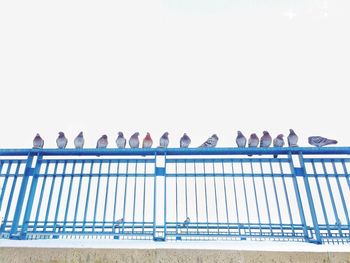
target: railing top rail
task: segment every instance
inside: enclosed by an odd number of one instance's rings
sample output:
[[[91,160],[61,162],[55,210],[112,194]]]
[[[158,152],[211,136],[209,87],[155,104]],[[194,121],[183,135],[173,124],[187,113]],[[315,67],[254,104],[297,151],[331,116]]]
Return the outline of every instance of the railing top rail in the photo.
[[[90,148],[82,149],[55,149],[51,148],[43,149],[0,149],[0,156],[26,156],[29,154],[35,155],[40,154],[50,156],[71,156],[82,155],[86,156],[101,155],[107,156],[109,155],[132,156],[130,155],[137,156],[138,155],[143,156],[166,155],[234,155],[263,154],[261,155],[272,154],[300,154],[298,153],[315,155],[322,154],[350,154],[350,147],[326,147],[322,148],[312,147],[290,147],[278,148],[274,147],[268,148],[238,148],[228,147],[226,148],[155,148],[145,149],[141,148],[133,149],[128,148],[124,149],[111,148],[103,149]]]

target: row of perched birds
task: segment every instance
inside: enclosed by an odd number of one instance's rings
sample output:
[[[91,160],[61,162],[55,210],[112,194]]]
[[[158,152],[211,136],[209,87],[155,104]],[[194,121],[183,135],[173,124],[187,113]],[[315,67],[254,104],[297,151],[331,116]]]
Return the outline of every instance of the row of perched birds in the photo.
[[[263,131],[263,136],[259,139],[255,132],[251,134],[248,140],[248,147],[258,147],[260,142],[260,147],[265,148],[270,147],[272,143],[274,147],[283,147],[285,144],[284,139],[284,135],[280,134],[272,140],[271,136],[268,131]],[[308,139],[309,144],[318,147],[320,147],[331,144],[337,144],[336,140],[329,139],[319,136],[310,136]],[[205,148],[211,148],[216,147],[219,138],[215,133],[202,144],[198,147]],[[294,130],[290,128],[290,132],[287,138],[289,148],[290,147],[298,147],[298,137]],[[58,148],[62,149],[66,148],[68,141],[63,132],[59,132],[56,142]],[[243,148],[246,147],[247,139],[241,131],[237,131],[236,143],[239,148]],[[138,131],[130,137],[128,141],[130,148],[139,148],[140,143]],[[126,146],[127,140],[122,132],[119,132],[116,141],[117,148],[125,148]],[[74,140],[75,148],[80,149],[84,147],[84,139],[83,132],[80,132]],[[185,132],[180,139],[180,148],[188,148],[191,143],[190,137]],[[160,138],[158,147],[167,148],[169,144],[169,133],[165,132]],[[147,133],[142,142],[142,148],[152,148],[153,142],[150,133]],[[96,148],[107,148],[108,144],[108,140],[107,135],[102,135],[97,142]],[[43,148],[44,144],[44,141],[38,133],[33,140],[33,148]]]

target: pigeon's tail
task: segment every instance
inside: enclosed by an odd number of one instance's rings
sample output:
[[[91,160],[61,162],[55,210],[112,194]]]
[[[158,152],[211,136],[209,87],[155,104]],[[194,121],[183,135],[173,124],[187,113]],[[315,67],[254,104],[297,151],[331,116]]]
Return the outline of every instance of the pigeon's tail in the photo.
[[[338,143],[337,140],[334,140],[330,139],[326,142],[329,144],[337,144]]]

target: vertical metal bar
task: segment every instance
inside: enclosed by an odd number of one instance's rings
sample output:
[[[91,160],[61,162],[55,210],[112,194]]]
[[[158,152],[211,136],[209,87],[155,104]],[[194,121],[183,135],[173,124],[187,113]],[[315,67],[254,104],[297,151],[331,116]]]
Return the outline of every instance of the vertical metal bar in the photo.
[[[305,237],[309,242],[322,243],[321,238],[320,231],[318,223],[312,195],[307,175],[306,176],[306,171],[302,153],[299,154],[299,158],[301,167],[303,170],[304,174],[303,178],[307,196],[311,215],[315,231],[316,240],[315,241],[311,240],[310,239],[307,232],[306,220],[305,219],[304,212],[302,204],[299,190],[297,182],[294,168],[294,164],[292,162],[292,158],[290,153],[289,152],[289,156],[292,172],[293,170],[293,181],[297,196],[297,199],[301,217],[303,225],[304,225],[304,233]]]
[[[256,190],[255,177],[253,169],[252,162],[250,162],[251,173],[253,184],[254,193],[256,209],[257,210],[258,222],[260,231],[260,235],[262,235],[262,231],[260,215],[259,208],[258,200]]]
[[[135,167],[134,184],[134,190],[133,207],[132,224],[132,233],[134,233],[135,218],[135,214],[136,198],[136,188],[137,182],[136,184],[137,178],[137,172],[138,160],[136,160]]]
[[[58,196],[58,201],[57,201],[55,217],[54,222],[54,228],[55,230],[57,226],[58,216],[61,206],[62,208],[61,203],[62,193],[63,189],[64,181],[66,173],[67,161],[64,161],[63,169],[62,174],[60,188]]]
[[[82,177],[85,164],[85,160],[82,161],[82,162],[80,174],[79,178],[79,182],[77,195],[76,200],[75,209],[73,223],[73,232],[75,232],[77,221],[77,217],[80,201],[80,197],[82,181]]]
[[[155,154],[154,159],[154,185],[153,192],[154,190],[153,196],[154,200],[153,205],[153,239],[157,238],[156,237],[156,232],[157,234],[156,227],[156,219],[157,201],[156,195],[157,191],[157,175],[156,171],[157,167],[156,162],[156,158],[157,156]]]
[[[235,174],[233,162],[231,162],[232,170],[232,174],[233,188],[235,200],[236,215],[238,227],[239,227],[240,223],[239,217],[238,206],[237,195],[236,191],[235,178]],[[240,232],[240,229],[239,230]]]
[[[337,225],[340,237],[343,237],[343,234],[341,228],[339,224],[339,218],[336,207],[332,191],[331,186],[329,180],[329,176],[326,169],[324,162],[325,161],[322,161],[322,165],[326,179],[326,182],[327,186],[331,201],[333,211],[336,221],[336,225]]]
[[[167,199],[167,181],[166,164],[166,157],[163,158],[165,158],[165,162],[164,175],[163,173],[164,179],[164,205],[163,203],[164,211],[164,236],[163,234],[164,240],[166,239],[167,231]]]
[[[19,224],[19,221],[22,210],[24,203],[25,194],[27,190],[27,186],[29,178],[29,176],[31,176],[32,169],[33,155],[29,154],[28,154],[27,159],[26,166],[21,185],[18,197],[17,202],[16,208],[12,224],[10,232],[10,238],[13,239],[18,239],[17,233]],[[17,180],[20,165],[17,161],[17,166],[10,195],[9,200],[9,204],[11,204],[14,193],[14,191]],[[9,212],[10,205],[9,205],[5,215],[4,222],[7,222],[7,220]]]
[[[247,196],[246,186],[245,182],[245,178],[243,166],[242,160],[240,163],[241,164],[242,176],[244,192],[245,202],[246,209],[247,215],[248,224],[249,234],[250,235],[252,234],[251,230],[251,226],[249,212]]]
[[[226,184],[226,177],[225,172],[224,165],[223,161],[221,162],[222,166],[223,179],[224,185],[224,189],[225,205],[226,217],[227,225],[227,229],[229,235],[230,233],[230,229],[228,213],[227,197]]]
[[[342,165],[345,175],[346,180],[347,180],[348,186],[350,189],[350,183],[349,174],[346,167],[345,162],[346,161],[342,160]],[[349,233],[350,235],[350,223],[348,218],[348,223]]]
[[[176,159],[175,162],[175,201],[176,209],[175,207],[176,211],[175,210],[176,214],[176,232],[178,232],[179,219],[178,216],[178,168],[177,170],[178,164]]]
[[[142,220],[142,232],[144,235],[145,221],[145,207],[146,191],[146,172],[147,164],[146,166],[147,162],[145,160],[144,162],[144,172],[143,177],[144,175],[144,180],[143,197],[143,211],[142,215],[143,213]]]
[[[10,172],[13,161],[11,159],[8,163],[5,179],[2,192],[2,198],[4,197],[6,188]],[[1,233],[5,231],[5,228],[7,224],[7,218],[6,214],[9,212],[6,213],[5,211],[5,214],[1,225],[0,230]],[[9,210],[11,205],[11,202],[7,202],[7,204],[6,211],[10,211]],[[2,208],[2,204],[3,198],[2,200],[1,198],[0,206],[1,204],[0,208]],[[14,187],[13,185],[14,179],[12,182],[12,187]]]
[[[2,204],[5,193],[8,180],[9,176],[10,169],[12,162],[13,161],[8,161],[8,165],[6,170],[7,170],[5,174],[5,178],[2,186],[0,198],[0,210],[2,210]],[[0,172],[1,172],[3,167],[1,164]]]
[[[216,183],[216,175],[214,162],[212,162],[213,170],[214,186],[215,200],[216,216],[217,225],[218,235],[219,233],[219,227],[218,212],[217,196]]]
[[[274,193],[275,198],[276,200],[278,212],[279,223],[280,225],[280,230],[283,236],[284,233],[282,223],[280,207],[279,201],[278,197],[277,192],[273,169],[271,162],[271,159],[269,162],[272,178]],[[293,234],[294,236],[294,228],[292,228]],[[269,214],[269,219],[270,217],[270,212]],[[265,186],[264,187],[265,189]],[[266,189],[265,190],[266,192]]]
[[[195,183],[195,198],[196,214],[197,229],[197,233],[199,233],[199,225],[198,210],[198,203],[197,188],[197,178],[196,165],[196,161],[194,161],[194,167]]]
[[[128,179],[129,171],[128,173],[129,167],[129,161],[127,161],[126,164],[126,169],[125,186],[124,195],[123,214],[123,219],[122,228],[122,232],[124,235],[125,221],[125,213],[126,207],[127,191],[127,187]]]
[[[55,182],[57,170],[57,162],[55,162],[54,172],[52,176],[53,178],[51,184],[51,188],[50,190],[48,202],[46,212],[44,223],[43,231],[46,232],[47,223],[50,210],[52,197]]]
[[[110,171],[111,164],[111,160],[109,160],[108,163],[108,169],[107,180],[106,187],[105,202],[103,211],[104,211],[103,217],[103,221],[102,232],[106,231],[105,230],[106,218],[107,204],[109,188]],[[113,228],[113,223],[112,226]]]
[[[269,224],[270,230],[271,235],[273,236],[272,224],[271,220],[270,211],[269,203],[268,201],[266,187],[265,180],[265,176],[263,170],[262,163],[260,160],[260,167],[262,178],[263,184],[263,188],[265,200],[266,206],[268,217]],[[283,235],[283,230],[282,233]]]
[[[99,166],[100,164],[99,168],[98,179],[96,192],[95,201],[94,214],[92,226],[92,230],[93,234],[95,232],[96,220],[97,214],[97,210],[99,198],[100,184],[102,168],[102,162],[100,159]]]
[[[91,162],[89,177],[88,185],[87,190],[86,200],[85,204],[84,215],[83,223],[82,232],[85,232],[86,222],[87,214],[89,203],[90,196],[91,182],[92,177],[93,169],[95,162],[93,159]]]
[[[120,160],[118,160],[117,165],[116,183],[115,190],[116,188],[115,193],[114,201],[113,214],[113,224],[116,224],[116,220],[120,220],[118,219],[116,219],[116,214],[118,195],[118,188],[119,174],[120,176],[119,172]]]
[[[206,179],[206,175],[207,177],[205,166],[205,162],[203,161],[204,175],[204,179],[205,193],[205,197],[206,211],[206,215],[207,229],[208,235],[209,233],[209,226],[208,211],[207,195]]]
[[[186,219],[188,216],[188,198],[187,194],[188,196],[187,191],[187,162],[186,159],[184,163],[185,167],[185,205]]]
[[[68,197],[67,197],[65,213],[64,217],[63,226],[63,232],[66,232],[67,221],[68,211],[69,211],[70,197],[71,196],[73,180],[75,168],[76,162],[76,160],[74,160],[71,174],[70,179],[70,184],[68,192]]]

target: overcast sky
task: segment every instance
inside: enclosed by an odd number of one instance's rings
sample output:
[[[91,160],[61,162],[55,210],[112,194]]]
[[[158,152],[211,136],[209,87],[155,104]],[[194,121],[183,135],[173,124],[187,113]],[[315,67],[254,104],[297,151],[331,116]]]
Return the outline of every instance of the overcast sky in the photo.
[[[237,129],[248,135],[255,131],[260,137],[266,128],[274,137],[279,133],[288,134],[288,128],[294,128],[301,138],[300,145],[307,145],[307,135],[322,135],[339,140],[339,145],[350,145],[350,127],[348,123],[350,71],[349,8],[348,1],[327,0],[299,1],[286,0],[278,4],[273,1],[186,0],[74,1],[0,1],[0,148],[27,148],[32,146],[32,139],[38,131],[45,140],[45,147],[54,147],[58,131],[63,130],[70,140],[68,146],[72,148],[72,141],[79,131],[85,131],[86,147],[95,147],[97,138],[103,134],[109,135],[110,147],[115,147],[115,139],[118,131],[123,131],[128,138],[135,131],[141,132],[141,139],[149,130],[157,144],[161,133],[169,130],[172,147],[177,147],[180,136],[186,131],[192,138],[193,146],[198,146],[213,133],[217,133],[219,137],[218,147],[233,146]]]

